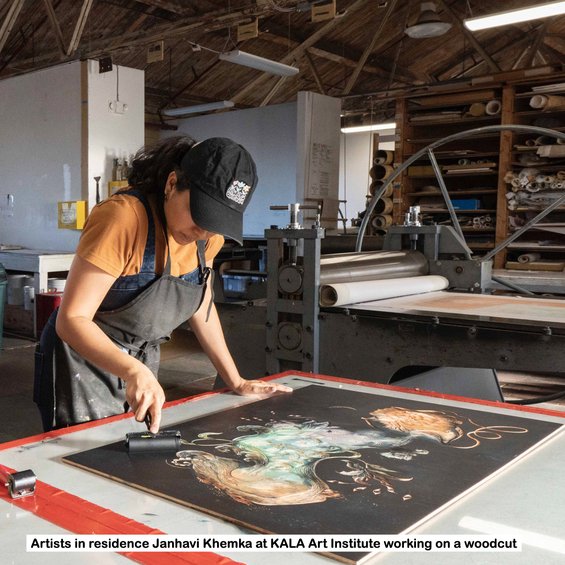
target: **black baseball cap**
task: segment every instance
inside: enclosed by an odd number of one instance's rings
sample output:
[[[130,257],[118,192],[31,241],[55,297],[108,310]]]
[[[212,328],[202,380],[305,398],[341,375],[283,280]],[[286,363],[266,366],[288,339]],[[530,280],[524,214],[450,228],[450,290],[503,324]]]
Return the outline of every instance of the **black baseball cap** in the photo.
[[[195,144],[182,159],[181,168],[187,179],[190,190],[190,206],[191,214],[196,224],[203,229],[226,236],[241,244],[243,237],[243,213],[256,187],[258,180],[255,163],[247,150],[237,143],[227,138],[213,137]]]

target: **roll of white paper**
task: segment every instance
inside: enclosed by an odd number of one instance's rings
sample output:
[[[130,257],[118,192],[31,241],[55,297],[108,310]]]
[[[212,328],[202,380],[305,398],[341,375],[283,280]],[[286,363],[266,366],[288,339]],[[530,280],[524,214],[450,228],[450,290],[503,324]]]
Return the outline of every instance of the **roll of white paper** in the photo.
[[[392,279],[331,284],[320,286],[320,305],[325,307],[352,304],[383,299],[437,291],[447,288],[449,283],[445,277],[434,275],[400,278]]]

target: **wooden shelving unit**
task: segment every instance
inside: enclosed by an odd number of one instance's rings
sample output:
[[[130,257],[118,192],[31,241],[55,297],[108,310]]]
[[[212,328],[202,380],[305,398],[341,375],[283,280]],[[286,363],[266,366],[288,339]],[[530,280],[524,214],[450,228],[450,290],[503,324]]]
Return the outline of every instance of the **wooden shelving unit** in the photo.
[[[454,140],[435,149],[434,153],[447,189],[456,209],[456,213],[469,247],[478,254],[494,247],[495,241],[500,149],[500,133],[484,132],[462,140]],[[440,139],[465,130],[491,125],[500,125],[502,117],[502,87],[409,97],[399,100],[397,106],[397,121],[401,128],[396,150],[398,156],[404,161],[428,145]],[[395,222],[401,222],[405,212],[412,205],[420,205],[424,223],[450,223],[450,218],[442,197],[435,174],[428,156],[424,155],[409,167],[401,179],[401,196],[395,204]],[[496,100],[500,102],[498,112],[486,115],[486,104]]]
[[[451,199],[463,201],[464,208],[455,210],[469,247],[479,256],[498,245],[547,206],[553,199],[565,193],[565,144],[548,151],[563,151],[558,157],[539,157],[539,147],[547,144],[545,139],[537,140],[532,134],[503,131],[480,133],[439,146],[433,152]],[[396,160],[399,165],[433,142],[456,133],[489,125],[533,125],[565,133],[565,73],[527,80],[501,82],[475,88],[467,86],[464,90],[441,91],[404,97],[397,101],[396,112],[397,127]],[[424,155],[412,164],[399,180],[401,190],[395,191],[394,222],[401,223],[410,205],[420,205],[424,223],[451,223],[428,156]],[[539,257],[539,269],[553,270],[551,263],[565,260],[565,229],[551,232],[551,225],[565,224],[565,206],[558,208],[543,220],[545,229],[530,229],[494,258],[494,268],[502,268],[517,264],[520,255],[535,252]],[[511,175],[518,175],[526,168],[534,169],[551,186],[533,187],[527,190],[514,188],[508,181]],[[562,105],[554,98],[555,105],[550,111],[531,107],[532,98],[539,95],[562,97]],[[483,106],[494,100],[500,104],[491,103],[489,107],[499,106],[499,111],[491,114],[481,113]],[[537,268],[534,260],[532,270]]]

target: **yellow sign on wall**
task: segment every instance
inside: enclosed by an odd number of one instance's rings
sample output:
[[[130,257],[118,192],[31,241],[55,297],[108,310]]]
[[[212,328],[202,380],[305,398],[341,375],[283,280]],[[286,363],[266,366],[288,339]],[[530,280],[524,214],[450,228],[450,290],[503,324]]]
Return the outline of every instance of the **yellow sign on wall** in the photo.
[[[58,204],[58,227],[61,229],[83,229],[86,218],[86,201],[60,201]]]

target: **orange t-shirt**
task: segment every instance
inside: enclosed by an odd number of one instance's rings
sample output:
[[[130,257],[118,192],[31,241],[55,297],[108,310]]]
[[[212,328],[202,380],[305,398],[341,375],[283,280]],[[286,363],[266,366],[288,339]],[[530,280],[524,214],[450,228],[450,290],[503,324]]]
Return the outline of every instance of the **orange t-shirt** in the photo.
[[[148,232],[148,222],[146,210],[141,201],[136,197],[123,194],[116,194],[95,206],[90,213],[87,220],[76,251],[77,255],[111,275],[117,277],[138,274],[141,268]],[[169,234],[168,239],[171,257],[171,275],[178,276],[193,271],[198,265],[196,242],[180,246]],[[155,211],[155,197],[149,196],[155,224],[155,250],[156,254],[155,267],[157,273],[163,273],[166,260],[166,252],[165,237]],[[207,241],[205,254],[207,262],[211,261],[218,253],[225,241],[222,235],[214,235]]]

